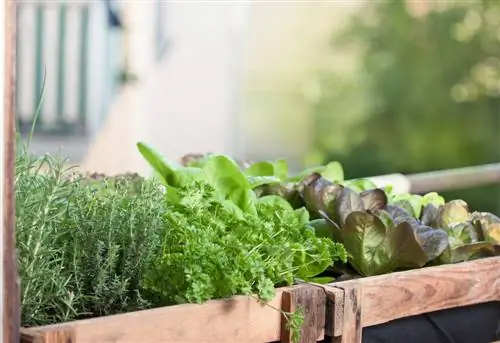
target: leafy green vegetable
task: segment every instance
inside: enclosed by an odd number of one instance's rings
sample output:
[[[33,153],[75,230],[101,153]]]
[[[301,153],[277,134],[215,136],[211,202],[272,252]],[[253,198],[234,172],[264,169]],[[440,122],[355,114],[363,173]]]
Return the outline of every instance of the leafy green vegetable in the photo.
[[[294,211],[288,202],[277,196],[268,196],[260,198],[255,204],[256,213],[244,212],[242,217],[237,216],[217,194],[216,190],[209,182],[198,182],[178,188],[179,196],[182,201],[178,204],[167,204],[166,224],[164,232],[163,254],[159,257],[148,274],[146,285],[149,290],[167,303],[190,302],[202,302],[209,299],[228,297],[235,294],[256,294],[265,301],[274,297],[274,285],[291,284],[296,277],[307,280],[322,272],[335,261],[346,259],[342,245],[335,243],[329,239],[316,237],[313,231],[303,222],[307,220],[303,211]]]
[[[360,192],[373,189],[376,189],[377,187],[374,183],[367,179],[357,179],[353,180],[346,180],[343,184],[344,186],[349,188],[355,191]]]
[[[277,195],[287,200],[292,206],[292,207],[297,209],[303,207],[304,203],[302,199],[298,189],[298,185],[293,183],[282,183],[278,184],[269,184],[263,185],[254,189],[255,193],[259,196],[273,195]]]
[[[144,143],[140,142],[136,144],[142,155],[151,166],[158,174],[161,179],[165,185],[172,185],[176,183],[174,178],[176,167],[172,165],[168,162],[153,148]]]
[[[344,174],[343,169],[340,163],[335,161],[329,163],[325,166],[319,166],[306,169],[295,175],[289,178],[288,181],[293,182],[297,182],[310,175],[315,173],[319,174],[326,179],[332,182],[340,182],[344,181]]]
[[[495,230],[499,230],[500,226],[500,219],[489,213],[469,213],[468,206],[463,200],[454,200],[437,207],[430,204],[423,209],[422,221],[433,227],[441,227],[449,234],[449,245],[439,259],[439,263],[454,263],[488,256],[492,256],[500,254],[500,237],[493,238],[495,235]]]
[[[314,223],[320,233],[324,235],[328,233],[337,240],[343,243],[349,254],[349,262],[358,273],[366,276],[387,273],[397,269],[421,267],[439,256],[448,247],[448,236],[445,231],[427,226],[421,224],[409,213],[402,208],[388,204],[388,197],[382,189],[373,189],[359,193],[347,187],[329,182],[318,174],[314,174],[302,181],[301,194],[309,210],[320,214],[330,226],[331,232],[325,231],[324,222],[318,221]]]
[[[415,194],[405,194],[389,195],[388,200],[390,204],[396,205],[401,207],[408,211],[413,217],[417,218],[421,217],[423,208],[429,205],[436,207],[438,207],[445,204],[445,199],[434,192],[424,194],[423,196]]]

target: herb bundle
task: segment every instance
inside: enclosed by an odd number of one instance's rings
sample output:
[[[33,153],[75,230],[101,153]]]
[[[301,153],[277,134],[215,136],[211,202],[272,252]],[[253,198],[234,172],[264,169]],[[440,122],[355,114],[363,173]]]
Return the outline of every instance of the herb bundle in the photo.
[[[210,299],[225,298],[236,294],[257,295],[263,300],[271,300],[274,296],[275,285],[291,285],[296,278],[310,279],[322,272],[336,260],[346,260],[346,255],[342,246],[334,243],[329,239],[316,237],[314,232],[308,225],[308,216],[306,211],[294,211],[286,201],[280,198],[263,198],[255,204],[255,212],[240,213],[219,198],[213,186],[206,182],[198,181],[177,188],[178,202],[167,201],[166,225],[163,235],[163,254],[159,256],[147,280],[147,286],[167,303],[202,302]]]
[[[64,160],[49,156],[37,158],[30,155],[22,146],[18,151],[15,165],[16,230],[21,284],[22,326],[29,326],[55,323],[75,319],[119,313],[154,306],[143,298],[140,286],[141,277],[160,247],[161,239],[158,235],[163,226],[163,196],[156,183],[132,175],[96,180],[74,172],[64,166]]]

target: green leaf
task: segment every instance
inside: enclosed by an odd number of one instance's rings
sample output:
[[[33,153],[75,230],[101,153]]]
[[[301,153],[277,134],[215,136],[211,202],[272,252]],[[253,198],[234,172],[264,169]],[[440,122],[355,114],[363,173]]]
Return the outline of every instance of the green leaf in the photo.
[[[428,193],[423,196],[424,206],[428,204],[431,204],[437,207],[441,206],[445,204],[445,199],[437,193],[435,192],[432,192]]]
[[[294,208],[299,208],[305,205],[304,204],[298,189],[297,185],[292,183],[281,183],[277,184],[269,184],[263,185],[253,190],[260,196],[271,195],[277,195],[282,197],[288,201],[292,206]]]
[[[333,240],[334,238],[334,232],[335,228],[328,224],[326,220],[324,219],[317,219],[310,221],[309,224],[314,230],[315,234],[317,237],[328,238]]]
[[[281,180],[274,176],[248,176],[248,180],[251,186],[251,188],[255,189],[256,188],[265,185],[280,184]]]
[[[320,173],[322,177],[332,182],[340,182],[344,181],[344,174],[343,169],[340,163],[335,161],[336,162],[332,162],[328,163]]]
[[[205,173],[202,169],[194,167],[181,167],[177,169],[172,182],[177,186],[184,186],[191,183],[195,181],[201,181],[206,179]]]
[[[252,196],[255,196],[255,193],[250,194],[251,189],[251,185],[247,178],[236,163],[231,159],[223,155],[212,155],[207,157],[203,166],[204,171],[208,182],[213,185],[217,193],[235,202],[241,209],[253,211]]]
[[[445,264],[462,262],[480,258],[495,256],[500,255],[500,246],[489,242],[474,242],[476,243],[471,243],[460,245],[453,247],[449,247],[439,258],[438,262]]]
[[[418,204],[417,206],[413,206],[416,204],[412,204],[409,200],[399,200],[395,202],[393,202],[393,205],[403,209],[411,216],[415,218],[418,218],[416,213],[418,213],[419,209]]]
[[[265,176],[275,176],[274,167],[274,166],[271,162],[265,161],[260,161],[262,162],[258,162],[254,163],[247,168],[244,172],[247,176],[258,176],[256,177]]]
[[[412,216],[419,219],[422,211],[422,207],[426,204],[424,204],[424,199],[421,195],[407,194],[397,194],[392,197],[391,203],[395,205],[400,206],[406,209]]]
[[[374,183],[367,179],[357,179],[353,180],[348,180],[343,183],[344,186],[349,188],[357,192],[360,192],[373,189],[376,189],[377,187]]]
[[[263,161],[254,163],[247,168],[244,172],[247,176],[251,177],[258,178],[264,177],[260,180],[265,180],[265,177],[269,178],[267,183],[279,182],[286,181],[288,174],[288,166],[285,160],[281,159],[273,162]],[[263,181],[261,184],[265,184]]]
[[[286,213],[291,213],[294,211],[289,202],[282,198],[282,197],[274,195],[268,195],[257,199],[257,205],[261,205],[264,204],[272,206],[276,208],[279,208]]]
[[[471,215],[471,221],[477,226],[480,231],[482,237],[480,238],[485,241],[496,244],[500,244],[500,218],[490,213],[482,212],[476,212]]]
[[[450,239],[450,246],[453,247],[456,245],[461,245],[471,243],[477,243],[480,239],[478,233],[475,226],[470,222],[465,222],[454,225],[453,227],[446,228],[445,230],[448,234]],[[454,238],[453,242],[457,243],[452,243],[451,238]]]
[[[297,217],[299,222],[301,225],[305,225],[309,223],[310,218],[309,213],[305,207],[300,207],[302,208],[297,209],[294,211]]]
[[[297,276],[302,279],[309,279],[318,275],[325,271],[329,266],[333,264],[332,260],[332,256],[330,256],[330,251],[325,249],[312,254],[309,252],[304,252],[302,262],[299,266],[299,269],[297,273]]]
[[[138,142],[137,145],[138,149],[141,154],[150,165],[158,174],[165,185],[175,185],[175,178],[176,166],[173,165],[165,160],[162,155],[153,148],[142,142]]]
[[[235,189],[229,194],[228,199],[232,201],[240,208],[247,213],[256,214],[256,209],[257,197],[255,193],[251,190],[239,189]]]
[[[273,163],[274,167],[274,176],[278,178],[283,181],[284,181],[288,178],[288,174],[289,170],[287,162],[283,159],[278,159]]]
[[[402,209],[394,206],[387,206],[387,210],[379,210],[376,215],[360,211],[353,211],[347,217],[339,232],[340,240],[344,245],[350,256],[349,261],[355,270],[362,275],[367,276],[382,274],[394,271],[399,268],[414,268],[422,266],[441,255],[448,245],[448,235],[442,230],[435,229],[421,225],[408,213]]]
[[[342,242],[350,255],[349,261],[353,268],[359,273],[366,276],[382,274],[392,270],[390,252],[387,248],[387,241],[386,229],[383,223],[377,216],[369,214],[365,212],[356,211],[350,213],[345,220],[345,224],[340,231]]]
[[[443,228],[448,228],[468,220],[469,218],[469,213],[468,206],[466,202],[462,200],[453,200],[438,208],[437,226]]]
[[[326,277],[314,277],[307,280],[305,280],[305,281],[313,283],[322,284],[326,284],[331,283],[336,279],[332,277],[324,276]]]

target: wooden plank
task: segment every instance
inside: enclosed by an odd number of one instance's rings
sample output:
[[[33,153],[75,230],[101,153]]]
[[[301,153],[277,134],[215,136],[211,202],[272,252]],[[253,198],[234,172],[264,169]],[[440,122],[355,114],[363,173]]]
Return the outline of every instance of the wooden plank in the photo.
[[[28,329],[21,328],[20,333],[20,343],[44,343],[43,338],[41,334],[37,332],[26,330]]]
[[[350,284],[342,287],[344,294],[344,309],[343,318],[342,333],[340,337],[333,337],[332,341],[335,343],[362,343],[362,330],[363,326],[362,317],[362,306],[363,308],[362,299],[362,286],[358,284]]]
[[[14,175],[14,164],[15,126],[14,107],[15,99],[14,95],[15,89],[15,54],[16,12],[14,0],[4,0],[5,30],[4,36],[5,60],[4,69],[2,74],[3,92],[2,96],[3,104],[2,109],[3,141],[1,177],[2,183],[2,199],[1,218],[3,225],[1,236],[2,256],[2,276],[1,297],[2,309],[1,336],[4,342],[19,342],[20,316],[19,283],[17,269],[17,262],[15,246],[15,233]]]
[[[72,343],[76,341],[75,338],[74,332],[67,330],[69,331],[54,331],[46,332],[43,334],[43,338],[42,342],[45,343]]]
[[[323,339],[324,333],[326,297],[325,291],[322,287],[306,284],[308,285],[300,285],[283,292],[282,301],[282,310],[290,313],[302,309],[304,316],[304,321],[300,333],[299,343],[309,343],[316,342]],[[290,331],[287,327],[288,321],[283,316],[281,338],[281,343],[289,343],[293,342],[293,337],[296,333]]]
[[[500,301],[500,257],[493,257],[456,264],[425,268],[373,277],[364,278],[331,284],[346,290],[350,287],[362,287],[362,302],[363,306],[362,323],[364,327],[381,324],[396,319],[446,309],[482,303],[492,301]]]
[[[338,337],[342,335],[343,330],[344,310],[344,300],[345,294],[344,290],[336,287],[325,286],[325,291],[327,296],[325,326],[325,335],[334,337]]]
[[[139,342],[143,343],[204,342],[238,342],[259,343],[279,341],[281,330],[281,312],[275,309],[281,308],[282,293],[290,288],[282,288],[276,290],[276,297],[269,302],[269,306],[263,304],[253,297],[237,296],[230,299],[214,300],[200,305],[196,304],[185,304],[104,317],[33,328],[27,331],[49,332],[58,331],[71,331],[75,340],[70,343],[132,343]]]

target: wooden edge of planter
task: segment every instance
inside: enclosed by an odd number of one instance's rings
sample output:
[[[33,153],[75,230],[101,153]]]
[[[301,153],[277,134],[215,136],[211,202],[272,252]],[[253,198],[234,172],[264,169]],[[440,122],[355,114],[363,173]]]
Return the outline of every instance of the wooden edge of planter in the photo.
[[[329,298],[343,303],[327,306],[328,310],[326,324],[326,334],[343,338],[338,342],[361,342],[361,328],[376,325],[405,317],[447,309],[493,301],[500,301],[500,257],[491,257],[473,261],[441,266],[431,267],[329,284],[325,288]],[[339,311],[343,311],[343,323],[339,322]]]
[[[74,332],[70,331],[59,331],[39,332],[35,330],[21,328],[20,333],[20,342],[23,343],[71,343],[75,342]]]
[[[278,288],[275,298],[266,305],[261,303],[255,298],[247,296],[236,296],[229,299],[214,300],[201,304],[186,304],[139,311],[122,314],[26,329],[22,331],[28,336],[35,337],[40,334],[43,338],[41,341],[25,340],[24,343],[69,343],[124,342],[152,342],[156,343],[171,342],[194,342],[198,341],[213,342],[243,342],[266,343],[280,340],[282,316],[278,310],[282,305],[282,293],[292,288]],[[68,334],[71,340],[67,340]]]
[[[302,284],[290,288],[284,291],[282,297],[282,310],[289,313],[297,311],[299,308],[303,311],[304,317],[304,321],[300,333],[300,343],[316,342],[324,337],[326,299],[326,293],[324,288],[308,284]],[[295,332],[291,332],[288,328],[288,320],[283,315],[281,330],[281,343],[291,343]]]

